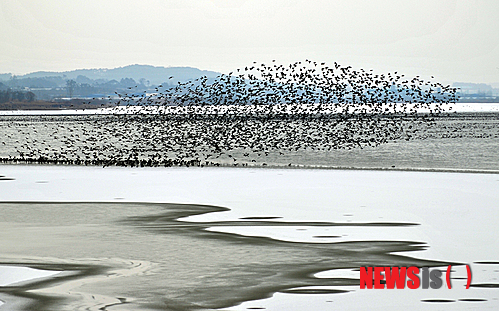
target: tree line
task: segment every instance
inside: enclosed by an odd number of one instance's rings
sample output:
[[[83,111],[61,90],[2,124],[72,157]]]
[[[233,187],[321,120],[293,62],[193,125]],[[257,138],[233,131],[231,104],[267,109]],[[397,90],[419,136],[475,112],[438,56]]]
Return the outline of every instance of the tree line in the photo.
[[[26,102],[32,102],[34,101],[36,97],[34,93],[29,91],[7,90],[0,90],[0,103],[4,103],[13,101]]]

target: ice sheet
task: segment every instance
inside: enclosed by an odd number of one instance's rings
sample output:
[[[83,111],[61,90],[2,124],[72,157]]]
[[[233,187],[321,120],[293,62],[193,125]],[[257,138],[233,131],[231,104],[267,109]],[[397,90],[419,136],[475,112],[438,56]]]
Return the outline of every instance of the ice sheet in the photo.
[[[120,107],[120,109],[112,108],[82,109],[47,110],[8,110],[0,111],[0,115],[82,115],[103,114],[126,113],[133,113],[141,109],[140,107]],[[450,111],[463,112],[495,112],[499,111],[499,103],[456,103],[450,105],[453,109]],[[167,107],[167,112],[173,113],[184,112],[183,107]],[[426,112],[425,109],[417,109],[421,112]]]
[[[0,286],[8,286],[17,283],[40,278],[44,278],[55,275],[59,273],[58,271],[52,271],[44,270],[29,268],[30,267],[12,266],[0,265]]]
[[[425,242],[430,246],[428,250],[406,254],[413,257],[468,263],[476,273],[473,281],[497,283],[498,267],[473,263],[479,261],[499,261],[499,249],[496,245],[499,195],[499,174],[446,173],[436,172],[274,169],[234,168],[118,168],[9,165],[0,165],[0,174],[15,179],[2,181],[0,185],[0,201],[49,201],[160,202],[208,204],[228,207],[232,211],[191,217],[186,221],[205,221],[236,220],[251,221],[251,217],[279,217],[271,221],[325,221],[343,224],[380,222],[393,223],[415,223],[412,227],[342,226],[319,228],[303,226],[289,227],[219,227],[209,229],[248,235],[256,235],[291,241],[309,241],[321,243],[366,240],[405,240]],[[397,308],[401,302],[450,297],[454,302],[428,303],[429,308],[461,309],[498,307],[497,289],[461,290],[430,292],[404,290],[394,295],[388,291],[361,291],[355,286],[355,293],[315,295],[279,293],[269,300],[248,302],[232,310],[241,310],[263,304],[268,310],[301,309],[297,306],[314,306],[314,310],[330,310],[330,300],[342,309],[355,308],[357,303],[369,305],[376,295],[376,301],[386,301],[384,308]],[[481,299],[486,301],[458,301],[466,298]]]

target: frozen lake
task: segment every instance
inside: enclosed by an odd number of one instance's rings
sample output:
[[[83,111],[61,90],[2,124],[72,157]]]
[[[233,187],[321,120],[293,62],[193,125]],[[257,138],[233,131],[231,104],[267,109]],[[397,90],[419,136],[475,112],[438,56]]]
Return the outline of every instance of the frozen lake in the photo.
[[[306,310],[357,309],[360,305],[388,309],[498,309],[499,250],[496,246],[499,192],[498,174],[414,171],[230,168],[115,168],[26,165],[1,165],[0,172],[5,180],[0,181],[0,210],[2,214],[0,265],[23,265],[33,268],[73,272],[69,278],[59,277],[57,282],[35,282],[30,285],[21,284],[15,292],[0,287],[0,299],[9,303],[13,300],[21,306],[50,306],[51,310],[75,310],[79,308],[118,310],[194,309],[199,308],[238,310],[261,308],[268,310]],[[453,263],[453,289],[425,290],[359,290],[357,269],[361,266],[393,265],[445,267]],[[464,289],[466,273],[463,264],[469,264],[473,272],[473,285],[489,285]],[[21,292],[29,289],[35,298],[27,299]]]
[[[8,110],[0,111],[0,115],[9,116],[34,115],[83,115],[106,114],[133,112],[134,112],[138,109],[122,107],[119,111],[114,108],[83,109],[46,110]],[[452,103],[453,111],[460,112],[499,112],[499,103]],[[184,111],[178,107],[170,107],[168,111],[175,113]],[[424,111],[421,108],[420,111]]]

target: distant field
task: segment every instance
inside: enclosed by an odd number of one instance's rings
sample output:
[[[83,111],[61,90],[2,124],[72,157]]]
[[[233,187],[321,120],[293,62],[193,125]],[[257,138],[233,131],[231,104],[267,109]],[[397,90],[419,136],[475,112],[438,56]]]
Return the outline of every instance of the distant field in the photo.
[[[25,102],[17,101],[2,103],[0,103],[0,110],[47,110],[70,109],[93,109],[103,107],[109,105],[109,101],[105,100],[94,100],[89,105],[88,100],[78,99],[72,99],[74,100],[62,101],[58,102],[46,101],[41,101]]]

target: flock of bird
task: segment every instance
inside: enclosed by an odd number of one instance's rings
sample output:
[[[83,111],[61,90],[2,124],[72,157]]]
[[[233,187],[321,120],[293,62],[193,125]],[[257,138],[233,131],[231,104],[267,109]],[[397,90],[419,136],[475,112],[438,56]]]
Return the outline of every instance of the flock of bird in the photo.
[[[371,70],[355,70],[335,64],[331,68],[325,64],[307,60],[287,65],[279,65],[273,60],[270,65],[256,64],[210,79],[205,76],[167,88],[159,85],[153,94],[117,94],[118,99],[113,102],[113,108],[107,109],[105,114],[70,116],[28,116],[11,119],[3,129],[7,141],[2,141],[4,149],[13,151],[0,153],[0,161],[38,163],[112,166],[183,166],[268,164],[265,158],[286,159],[300,150],[317,151],[374,147],[394,139],[410,139],[412,132],[422,124],[429,125],[437,115],[446,111],[446,105],[457,101],[456,89],[436,82],[422,80],[419,76],[409,79],[398,73],[376,74]]]
[[[119,97],[116,106],[124,106],[154,107],[158,112],[165,111],[157,108],[177,106],[193,108],[188,112],[203,114],[217,112],[216,106],[227,106],[238,107],[236,113],[245,116],[253,114],[252,108],[263,105],[267,107],[266,114],[279,114],[284,111],[275,109],[276,105],[286,105],[292,114],[309,113],[323,114],[326,110],[328,114],[363,115],[384,114],[392,112],[405,113],[414,113],[421,108],[428,108],[432,114],[442,110],[443,104],[456,102],[458,98],[456,94],[457,89],[434,82],[422,80],[419,76],[409,79],[398,73],[376,74],[371,70],[352,70],[352,66],[342,67],[336,63],[330,68],[324,64],[307,60],[286,66],[273,63],[273,65],[257,64],[225,74],[218,75],[214,80],[205,76],[186,82],[178,82],[178,86],[166,88],[159,84],[154,94],[115,94]]]

